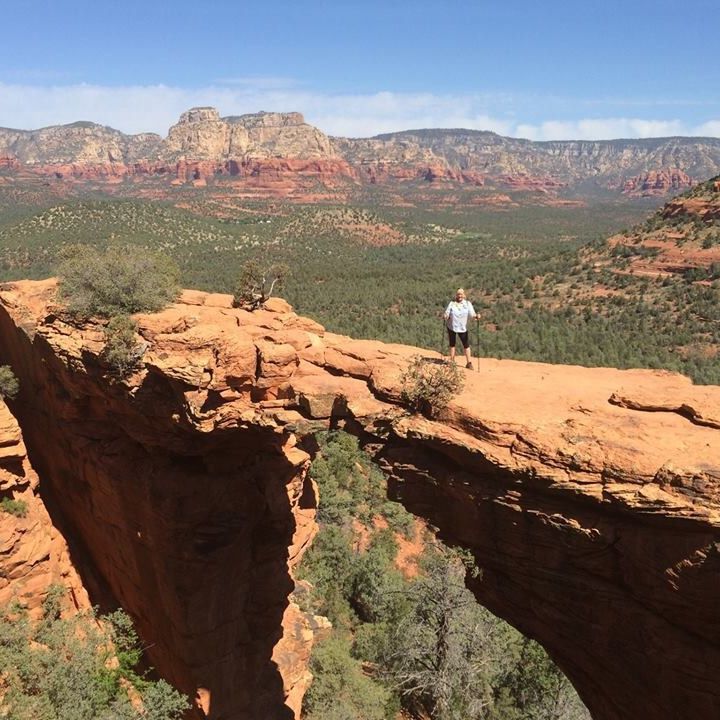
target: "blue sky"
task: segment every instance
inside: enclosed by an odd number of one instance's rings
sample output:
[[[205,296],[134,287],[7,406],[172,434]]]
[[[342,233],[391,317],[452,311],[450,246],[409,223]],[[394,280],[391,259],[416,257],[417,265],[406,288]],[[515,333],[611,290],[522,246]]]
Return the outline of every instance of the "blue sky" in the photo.
[[[0,46],[0,126],[30,128],[88,118],[129,132],[154,131],[164,134],[180,113],[192,105],[214,105],[225,115],[264,110],[298,110],[327,133],[357,136],[417,127],[470,127],[537,139],[607,138],[689,134],[720,135],[720,83],[716,57],[720,16],[720,0],[646,0],[565,2],[517,0],[467,2],[463,0],[314,1],[146,0],[18,0],[4,4],[3,42]]]

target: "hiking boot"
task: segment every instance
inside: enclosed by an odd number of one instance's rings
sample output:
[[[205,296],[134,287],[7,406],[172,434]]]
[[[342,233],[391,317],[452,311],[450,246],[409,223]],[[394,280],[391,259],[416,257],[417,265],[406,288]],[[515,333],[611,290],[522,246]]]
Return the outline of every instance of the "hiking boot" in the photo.
[[[473,366],[471,362],[467,362],[466,367],[466,369],[473,369]]]

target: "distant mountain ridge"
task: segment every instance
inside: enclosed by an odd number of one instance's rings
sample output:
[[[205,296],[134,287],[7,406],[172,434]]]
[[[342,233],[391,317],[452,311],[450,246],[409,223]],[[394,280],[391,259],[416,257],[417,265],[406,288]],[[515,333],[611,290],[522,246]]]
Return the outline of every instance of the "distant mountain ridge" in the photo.
[[[487,131],[459,129],[431,129],[409,130],[358,139],[331,137],[306,122],[300,113],[260,113],[223,117],[212,107],[197,107],[184,112],[165,138],[153,133],[125,134],[112,128],[85,121],[33,130],[0,129],[0,167],[6,172],[26,172],[64,179],[120,182],[124,179],[161,178],[176,183],[204,185],[220,177],[236,178],[258,187],[280,183],[289,188],[296,181],[309,187],[310,181],[332,188],[354,184],[417,181],[457,183],[468,186],[494,186],[548,193],[590,182],[596,187],[632,195],[650,195],[679,192],[720,172],[720,138],[693,138],[679,137],[626,140],[538,142],[506,137]]]
[[[717,174],[720,160],[720,138],[703,138],[681,137],[587,141],[536,141],[506,137],[488,131],[428,129],[404,131],[379,135],[372,139],[383,143],[404,142],[416,143],[462,168],[494,173],[520,170],[532,175],[547,174],[566,182],[589,177],[605,178],[619,188],[620,182],[650,171],[679,169],[697,181]]]

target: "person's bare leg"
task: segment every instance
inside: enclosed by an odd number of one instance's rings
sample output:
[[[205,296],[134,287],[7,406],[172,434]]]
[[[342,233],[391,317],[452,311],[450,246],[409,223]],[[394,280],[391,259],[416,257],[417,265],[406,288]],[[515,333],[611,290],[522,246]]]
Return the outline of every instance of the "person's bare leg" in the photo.
[[[471,351],[469,345],[468,347],[464,349],[465,357],[466,361],[466,365],[467,369],[472,367],[471,358]]]
[[[450,358],[450,362],[455,363],[456,348],[455,345],[451,345],[449,349]]]

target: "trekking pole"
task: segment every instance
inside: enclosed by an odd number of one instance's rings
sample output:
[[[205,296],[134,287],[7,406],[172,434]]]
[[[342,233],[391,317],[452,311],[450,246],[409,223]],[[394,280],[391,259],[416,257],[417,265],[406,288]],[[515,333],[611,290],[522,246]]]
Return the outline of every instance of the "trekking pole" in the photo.
[[[476,367],[478,374],[480,371],[480,320],[479,315],[476,314]]]

